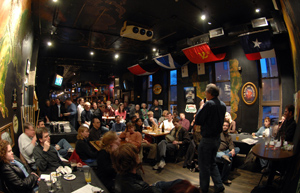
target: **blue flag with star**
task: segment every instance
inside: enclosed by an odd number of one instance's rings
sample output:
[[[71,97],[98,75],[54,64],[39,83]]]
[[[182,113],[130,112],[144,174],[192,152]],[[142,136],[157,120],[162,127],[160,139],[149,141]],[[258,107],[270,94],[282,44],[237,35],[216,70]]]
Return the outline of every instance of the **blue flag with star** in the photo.
[[[268,58],[275,57],[275,53],[273,47],[270,34],[270,31],[261,31],[263,32],[258,32],[244,35],[240,36],[240,41],[244,50],[246,57],[250,60],[258,60],[262,58]]]

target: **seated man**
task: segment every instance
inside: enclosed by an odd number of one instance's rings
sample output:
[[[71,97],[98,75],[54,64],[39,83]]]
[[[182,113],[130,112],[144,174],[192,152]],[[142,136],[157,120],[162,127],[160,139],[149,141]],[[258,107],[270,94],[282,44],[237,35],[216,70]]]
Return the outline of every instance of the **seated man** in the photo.
[[[156,126],[157,128],[158,124],[157,119],[153,117],[154,113],[151,111],[149,111],[148,114],[148,119],[145,119],[144,122],[144,126],[146,127],[150,126],[151,127]]]
[[[121,119],[119,115],[117,115],[116,117],[115,115],[115,120],[116,122],[112,124],[112,128],[111,131],[120,132],[121,132],[125,131],[125,127],[126,127],[125,123],[121,123],[120,121]]]
[[[105,109],[105,104],[101,104],[99,105],[100,113],[101,113],[100,116],[101,126],[101,130],[103,133],[103,134],[108,131],[109,131],[109,126],[106,120],[102,119],[103,115],[104,117]]]
[[[161,161],[153,167],[153,169],[164,168],[165,164],[165,160],[164,159],[166,156],[167,151],[173,151],[175,152],[176,150],[183,151],[183,148],[187,146],[190,142],[190,139],[187,130],[181,127],[181,126],[179,123],[179,119],[176,118],[172,120],[175,127],[170,132],[170,134],[166,136],[166,140],[162,140],[158,145],[158,150],[159,154],[158,161]]]
[[[93,118],[92,121],[92,128],[90,130],[89,140],[91,141],[95,141],[100,140],[101,136],[105,133],[102,132],[100,126],[101,128],[101,124],[99,119],[97,118]]]
[[[58,143],[54,145],[56,150],[58,151],[61,156],[67,159],[69,158],[68,152],[73,152],[73,148],[72,147],[67,140],[63,138],[64,139],[61,139]],[[45,127],[44,121],[40,120],[42,121],[38,121],[37,129],[38,128]]]
[[[24,133],[23,133],[19,136],[18,143],[21,155],[24,157],[30,167],[34,170],[36,170],[35,160],[33,154],[33,150],[36,145],[36,138],[34,126],[30,123],[24,123]]]
[[[62,161],[61,160],[58,153],[54,147],[50,145],[50,137],[48,131],[45,127],[42,127],[37,129],[36,133],[36,137],[39,144],[34,148],[33,152],[34,158],[36,162],[36,166],[42,171],[51,170],[55,170],[57,167],[62,166],[70,165]]]
[[[188,131],[189,131],[190,125],[190,121],[189,120],[185,118],[185,114],[184,113],[180,113],[180,121],[179,122],[182,126],[184,128]]]
[[[172,114],[169,112],[167,114],[167,120],[165,120],[160,124],[160,128],[162,128],[162,126],[164,126],[164,130],[167,131],[169,131],[173,129],[174,127],[172,120],[173,120]]]
[[[220,135],[220,139],[221,141],[220,146],[216,155],[217,159],[222,159],[222,160],[224,164],[221,176],[221,179],[224,184],[230,184],[233,183],[229,180],[228,179],[229,174],[232,164],[232,158],[241,150],[237,147],[234,147],[234,145],[231,137],[228,133],[228,130],[230,126],[230,124],[226,119],[223,124],[223,131]]]
[[[90,109],[91,106],[89,102],[85,102],[84,105],[84,109],[81,113],[81,123],[84,124],[85,124],[89,126],[91,125],[91,121],[93,116],[93,114]]]
[[[141,133],[135,131],[135,128],[131,122],[128,122],[126,125],[126,127],[125,131],[120,134],[119,137],[120,139],[124,140],[128,143],[132,143],[133,144],[139,149],[140,149],[142,141],[142,137]]]

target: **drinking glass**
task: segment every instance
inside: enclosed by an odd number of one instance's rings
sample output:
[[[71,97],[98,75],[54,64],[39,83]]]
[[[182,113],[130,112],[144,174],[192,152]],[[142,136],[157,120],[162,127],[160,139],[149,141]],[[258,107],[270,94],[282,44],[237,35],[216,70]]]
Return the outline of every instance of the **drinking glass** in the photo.
[[[48,191],[51,193],[53,193],[55,191],[53,186],[52,185],[52,180],[48,179],[50,180],[47,180],[45,181],[48,188]]]
[[[70,162],[71,167],[72,171],[72,172],[76,172],[77,170],[77,161],[74,159],[73,158]]]
[[[62,187],[61,180],[61,176],[58,176],[57,178],[56,185],[57,189],[61,189]]]
[[[85,168],[84,171],[85,180],[87,184],[90,184],[91,182],[91,173],[90,168]]]
[[[239,136],[240,135],[236,134],[236,141],[239,141]]]

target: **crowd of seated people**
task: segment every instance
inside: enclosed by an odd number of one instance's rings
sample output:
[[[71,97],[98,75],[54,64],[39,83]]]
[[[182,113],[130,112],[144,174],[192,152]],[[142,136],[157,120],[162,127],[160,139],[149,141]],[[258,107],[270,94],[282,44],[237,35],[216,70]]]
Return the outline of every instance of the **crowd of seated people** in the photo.
[[[112,105],[110,101],[106,101],[106,104],[101,101],[93,102],[93,107],[91,111],[90,106],[90,102],[85,102],[83,98],[78,100],[77,107],[69,98],[64,105],[59,100],[55,103],[57,108],[53,108],[57,114],[59,120],[72,116],[81,124],[78,129],[77,141],[75,147],[76,152],[82,161],[88,165],[97,169],[97,175],[110,192],[122,192],[124,187],[129,188],[136,188],[134,187],[127,187],[124,182],[132,180],[132,183],[139,183],[143,184],[142,189],[152,187],[149,189],[162,188],[156,184],[150,186],[146,183],[135,173],[137,165],[143,157],[143,153],[146,153],[145,159],[151,163],[154,169],[163,169],[169,156],[173,156],[174,158],[183,157],[187,152],[192,153],[197,151],[198,144],[201,139],[201,127],[194,124],[194,119],[191,123],[185,117],[184,113],[175,112],[175,115],[166,110],[162,111],[156,99],[148,111],[146,104],[142,104],[142,109],[139,108],[139,104],[132,104],[128,106],[116,99]],[[35,131],[33,124],[24,124],[24,132],[19,139],[19,146],[20,152],[30,167],[34,170],[39,169],[40,171],[53,170],[60,166],[70,165],[69,163],[62,161],[61,157],[66,157],[70,155],[70,144],[64,139],[60,142],[50,146],[50,136],[48,131],[45,127],[44,122],[40,121]],[[216,157],[223,165],[223,169],[220,173],[224,184],[230,184],[231,182],[228,178],[233,159],[240,150],[233,145],[231,137],[228,133],[236,133],[236,124],[226,112],[225,120],[223,124],[223,131],[220,135],[221,143],[218,151]],[[260,128],[258,132],[252,134],[256,136],[267,135],[277,136],[276,134],[280,135],[283,131],[288,140],[291,140],[290,131],[294,129],[294,123],[287,112],[285,116],[289,122],[283,124],[277,127],[279,132],[273,133],[270,124],[270,120],[267,116],[264,121],[264,126]],[[131,152],[131,156],[136,154],[140,155],[136,163],[132,162],[129,170],[120,169],[122,163],[118,162],[118,155],[123,147],[125,151]],[[161,128],[163,127],[169,134],[158,139],[153,139],[147,135],[143,134],[144,127]],[[90,141],[100,141],[100,151],[91,145]],[[135,146],[119,147],[120,139],[122,144],[131,144]],[[189,165],[195,156],[193,155],[185,155],[192,158],[184,164]],[[80,123],[78,113],[73,116],[75,108],[80,110]],[[106,116],[114,117],[113,121],[106,119]],[[46,113],[50,122],[52,114]],[[63,105],[65,110],[57,110]],[[142,151],[148,148],[150,152]],[[129,156],[125,154],[121,156]]]

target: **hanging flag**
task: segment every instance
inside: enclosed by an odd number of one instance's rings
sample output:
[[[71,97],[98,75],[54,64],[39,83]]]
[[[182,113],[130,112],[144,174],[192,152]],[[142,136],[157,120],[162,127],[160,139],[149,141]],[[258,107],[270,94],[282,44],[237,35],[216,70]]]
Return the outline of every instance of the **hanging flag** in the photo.
[[[181,67],[182,77],[188,77],[188,66],[187,65],[184,65]]]
[[[139,76],[150,75],[155,73],[157,71],[151,72],[149,72],[145,70],[138,64],[134,65],[130,67],[128,67],[128,70],[135,75]]]
[[[275,57],[275,51],[274,51],[269,30],[267,30],[262,31],[251,33],[244,34],[240,35],[240,41],[244,50],[246,56],[248,60],[258,60],[264,58],[270,58]]]
[[[178,64],[178,63],[174,61],[173,56],[172,58],[171,54],[165,54],[167,55],[156,57],[157,58],[153,58],[156,63],[160,66],[167,69],[174,69],[179,68],[182,66]]]
[[[216,61],[223,60],[225,57],[226,53],[219,54],[215,55],[211,50],[209,46],[205,43],[203,44],[202,44],[187,48],[183,49],[182,50],[186,56],[191,62],[196,64],[200,63],[204,63]]]
[[[201,64],[197,64],[197,69],[198,75],[204,75],[205,73],[205,64],[203,63],[199,63]]]

